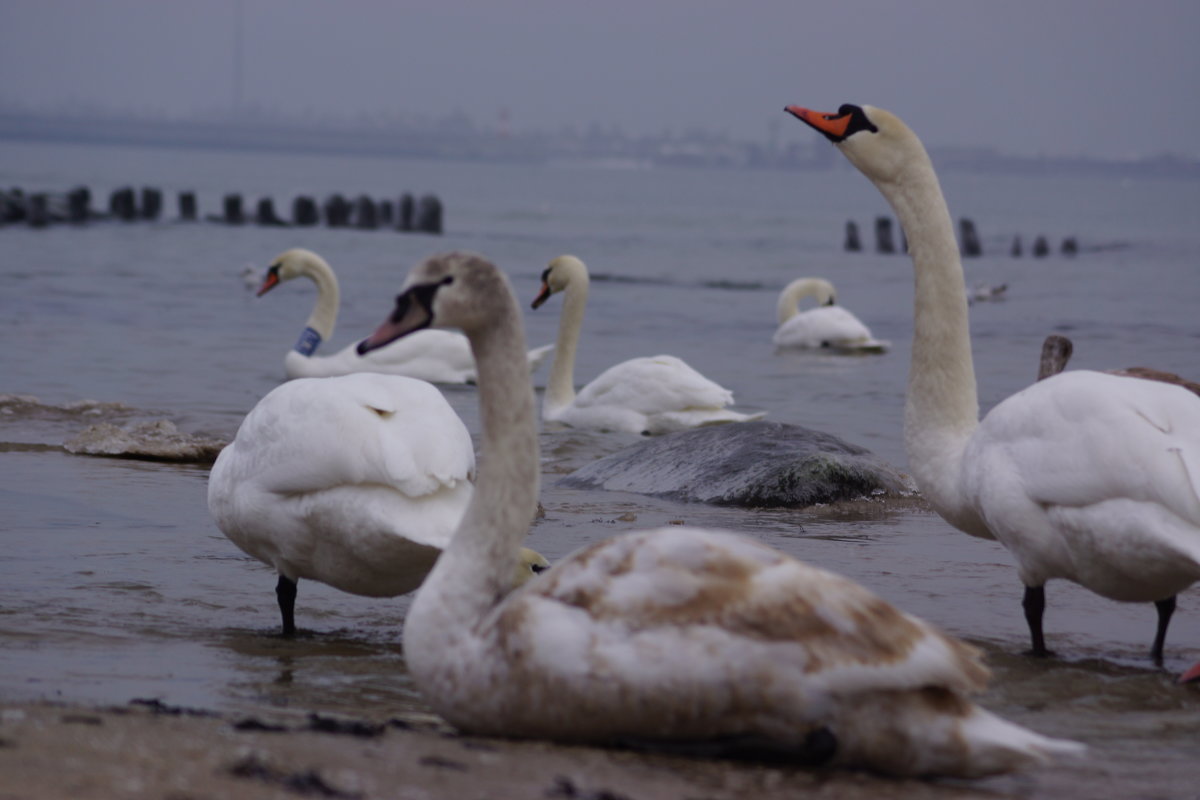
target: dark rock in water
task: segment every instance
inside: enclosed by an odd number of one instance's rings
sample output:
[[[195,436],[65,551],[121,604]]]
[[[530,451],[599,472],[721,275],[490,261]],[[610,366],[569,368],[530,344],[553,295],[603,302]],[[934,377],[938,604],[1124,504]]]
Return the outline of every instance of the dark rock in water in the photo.
[[[910,479],[865,449],[825,433],[799,426],[769,421],[758,421],[709,426],[650,439],[594,462],[559,480],[559,485],[571,488],[625,491],[680,500],[749,507],[803,507],[881,494],[906,495],[916,490]]]

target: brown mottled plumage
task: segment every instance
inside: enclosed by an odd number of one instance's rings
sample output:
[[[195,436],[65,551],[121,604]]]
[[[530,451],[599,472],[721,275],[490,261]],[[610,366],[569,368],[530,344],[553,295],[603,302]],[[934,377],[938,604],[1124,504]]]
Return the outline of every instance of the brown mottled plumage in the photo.
[[[736,743],[767,747],[796,761],[862,767],[895,774],[976,776],[1009,771],[1080,747],[1041,736],[989,714],[968,699],[988,678],[977,651],[894,607],[848,579],[817,569],[745,537],[725,532],[674,526],[616,536],[579,551],[518,589],[506,569],[529,526],[539,471],[532,388],[520,361],[524,346],[518,306],[502,274],[477,255],[454,254],[429,260],[415,270],[393,313],[362,347],[377,346],[431,323],[459,325],[472,342],[478,366],[483,442],[476,492],[462,522],[414,601],[404,627],[405,660],[424,698],[453,725],[470,733],[592,743]]]

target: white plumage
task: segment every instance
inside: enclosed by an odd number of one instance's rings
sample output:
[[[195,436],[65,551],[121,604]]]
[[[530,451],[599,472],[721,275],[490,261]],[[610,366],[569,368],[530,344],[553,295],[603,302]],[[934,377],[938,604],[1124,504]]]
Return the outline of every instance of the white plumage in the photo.
[[[373,348],[428,324],[461,325],[477,354],[483,444],[478,489],[454,537],[415,599],[405,625],[405,661],[426,700],[451,723],[470,733],[603,743],[729,741],[787,751],[795,760],[864,767],[894,774],[975,776],[1003,772],[1082,748],[1014,726],[974,705],[967,696],[983,687],[988,675],[976,651],[893,607],[848,579],[811,567],[752,540],[720,531],[673,527],[615,536],[577,552],[523,587],[512,592],[511,569],[537,490],[539,466],[533,394],[521,367],[523,337],[517,304],[503,275],[479,256],[452,254],[429,260],[415,270],[394,312],[360,348]]]
[[[304,275],[316,284],[318,292],[316,303],[298,343],[285,357],[285,370],[288,378],[337,376],[360,372],[373,372],[406,376],[441,384],[473,383],[475,379],[475,365],[466,338],[459,333],[438,330],[421,332],[389,347],[361,356],[355,353],[353,344],[327,356],[315,355],[315,349],[332,337],[338,314],[340,295],[337,279],[330,265],[317,254],[309,250],[294,248],[283,253],[272,262],[258,292],[260,296],[281,283]],[[552,347],[547,345],[529,352],[529,369],[537,369]]]
[[[590,282],[586,266],[575,256],[560,256],[552,261],[543,274],[541,290],[532,305],[536,309],[554,293],[564,292],[564,301],[551,371],[544,398],[542,419],[574,427],[637,433],[658,434],[710,424],[760,419],[766,413],[744,414],[728,408],[733,402],[733,393],[705,377],[679,358],[669,355],[634,358],[610,367],[576,393],[574,382],[574,364]]]
[[[781,292],[777,302],[777,317],[778,327],[773,337],[774,344],[781,348],[813,349],[839,353],[884,353],[891,347],[889,342],[875,339],[867,326],[848,310],[836,304],[836,292],[830,281],[820,278],[799,278],[789,283]],[[799,300],[812,295],[818,303],[816,307],[800,311],[798,307]]]
[[[1050,377],[1002,401],[979,422],[962,267],[949,214],[931,163],[918,137],[895,116],[878,108],[845,105],[834,115],[789,106],[788,111],[826,135],[874,183],[893,206],[906,232],[916,276],[914,341],[906,408],[905,435],[910,465],[922,493],[946,520],[967,533],[999,540],[1015,557],[1026,592],[1024,604],[1035,655],[1046,655],[1042,629],[1045,582],[1063,577],[1113,600],[1156,603],[1160,619],[1151,655],[1161,663],[1163,643],[1177,593],[1200,579],[1200,398],[1175,385],[1078,370]]]
[[[209,477],[208,506],[218,526],[239,548],[276,570],[280,577],[280,603],[285,633],[293,632],[292,610],[296,582],[301,578],[315,580],[353,594],[386,597],[412,592],[423,580],[462,517],[473,490],[474,450],[467,429],[434,385],[406,377],[364,373],[331,378],[298,379],[280,385],[263,397],[244,419],[234,439],[219,455]],[[530,567],[545,565],[545,560],[531,553]]]

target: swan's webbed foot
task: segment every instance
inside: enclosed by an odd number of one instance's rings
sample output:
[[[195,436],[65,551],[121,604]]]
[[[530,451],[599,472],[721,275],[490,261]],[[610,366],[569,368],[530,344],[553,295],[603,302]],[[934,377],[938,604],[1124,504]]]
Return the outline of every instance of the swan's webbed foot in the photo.
[[[1151,657],[1156,666],[1162,667],[1163,663],[1163,652],[1168,626],[1176,607],[1176,595],[1168,598],[1155,602],[1158,615],[1156,634],[1151,651]]]
[[[297,591],[297,583],[281,574],[276,587],[276,592],[282,620],[282,635],[286,637],[294,636],[296,632],[294,620],[294,608]]]

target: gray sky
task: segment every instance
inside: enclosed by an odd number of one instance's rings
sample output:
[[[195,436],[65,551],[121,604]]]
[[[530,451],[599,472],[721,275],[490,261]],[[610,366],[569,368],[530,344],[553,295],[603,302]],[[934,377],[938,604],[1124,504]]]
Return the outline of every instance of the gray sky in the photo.
[[[899,113],[929,144],[995,147],[1010,153],[1119,157],[1173,153],[1200,158],[1200,2],[1192,0],[857,0],[818,3],[801,0],[404,0],[196,0],[0,0],[0,106],[22,104],[50,110],[91,106],[173,115],[227,111],[234,105],[234,43],[240,6],[244,51],[242,101],[270,112],[351,115],[442,115],[464,110],[479,124],[493,125],[506,109],[513,130],[615,124],[631,134],[702,128],[763,142],[774,123],[782,139],[811,136],[781,113],[785,103],[832,110],[843,102],[871,103]]]

